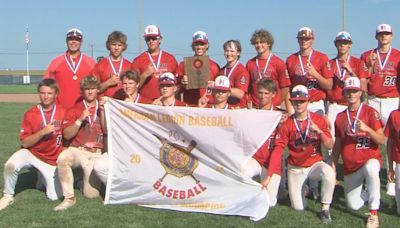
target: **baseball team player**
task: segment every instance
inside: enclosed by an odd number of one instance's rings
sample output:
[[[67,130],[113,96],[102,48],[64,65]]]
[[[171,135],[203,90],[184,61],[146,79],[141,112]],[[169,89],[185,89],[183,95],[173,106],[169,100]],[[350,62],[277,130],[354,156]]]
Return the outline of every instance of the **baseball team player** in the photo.
[[[67,113],[65,119],[63,133],[64,138],[71,142],[70,146],[66,149],[62,151],[57,160],[58,175],[61,183],[64,199],[59,205],[54,208],[54,211],[60,211],[65,210],[71,207],[76,203],[76,199],[74,195],[73,182],[74,178],[72,169],[81,167],[83,171],[83,196],[90,198],[98,197],[101,184],[98,178],[92,173],[95,160],[100,157],[103,147],[103,129],[105,129],[105,120],[104,111],[97,99],[100,87],[100,83],[95,76],[87,76],[81,80],[80,86],[83,96],[83,100],[75,104]]]
[[[44,178],[44,182],[47,197],[51,200],[56,200],[61,197],[61,190],[59,181],[57,177],[56,168],[56,160],[62,149],[62,125],[65,113],[65,109],[61,106],[56,104],[56,100],[59,93],[58,85],[54,79],[43,79],[38,86],[38,91],[40,100],[40,104],[34,106],[25,113],[22,121],[22,125],[20,133],[20,141],[22,149],[15,152],[7,161],[4,166],[4,185],[3,196],[0,200],[0,210],[3,210],[14,202],[15,187],[19,173],[23,170],[33,167],[37,169],[39,174]]]
[[[264,180],[267,172],[271,171],[269,168],[269,163],[274,146],[276,136],[279,126],[272,132],[272,133],[268,139],[264,143],[261,147],[246,164],[244,169],[248,176],[252,177],[256,176],[260,176],[260,180]],[[277,87],[275,83],[272,79],[266,78],[265,77],[258,81],[258,98],[259,104],[256,108],[261,110],[276,111],[282,111],[282,110],[273,105],[273,100],[276,95],[277,91]],[[270,207],[274,207],[277,203],[277,199],[278,191],[281,185],[282,170],[282,166],[281,161],[277,166],[277,168],[274,173],[271,174],[271,178],[268,184],[267,190],[269,198]],[[282,123],[287,120],[287,115],[284,111],[280,123]]]
[[[186,89],[186,85],[188,84],[188,78],[185,71],[185,66],[184,61],[179,63],[178,70],[178,80],[180,87],[180,92],[184,102],[191,106],[195,106],[198,104],[198,100],[206,94],[207,90],[206,88],[194,89]],[[194,56],[208,56],[207,52],[209,48],[209,39],[207,35],[204,31],[196,31],[192,37],[192,42],[191,47],[194,52]],[[209,58],[210,74],[210,81],[214,81],[215,78],[219,75],[220,67],[216,62]]]
[[[212,89],[212,103],[210,103],[210,99],[205,95],[200,98],[198,102],[198,107],[208,108],[219,109],[233,109],[234,107],[229,104],[228,101],[231,91],[230,85],[230,81],[228,77],[224,75],[219,75],[221,76],[217,76],[214,82]]]
[[[400,106],[398,109],[393,111],[390,115],[384,131],[386,137],[388,138],[387,143],[387,150],[388,168],[388,172],[387,177],[389,182],[395,182],[395,197],[397,205],[397,214],[400,215],[400,156]],[[398,84],[399,88],[400,91],[400,84]]]
[[[344,84],[344,80],[348,77],[365,77],[368,73],[367,69],[363,65],[362,61],[355,57],[350,55],[350,51],[353,42],[350,33],[342,31],[337,34],[335,39],[334,44],[337,50],[337,56],[329,61],[334,75],[333,80],[333,85],[332,90],[327,90],[327,99],[329,103],[328,105],[327,114],[330,123],[332,136],[334,133],[334,124],[337,114],[343,111],[347,108],[347,103],[345,99],[342,94]]]
[[[328,121],[321,115],[308,111],[308,105],[310,100],[310,96],[307,88],[303,85],[297,85],[292,89],[291,96],[291,100],[294,112],[279,128],[275,141],[275,145],[269,163],[269,168],[267,177],[262,181],[262,185],[268,188],[274,174],[279,170],[279,166],[283,153],[285,147],[288,146],[289,154],[287,158],[288,168],[287,166],[288,187],[291,205],[295,210],[304,210],[306,203],[304,192],[305,188],[305,183],[307,179],[312,179],[316,181],[321,181],[321,202],[322,206],[320,218],[323,223],[331,223],[330,206],[332,200],[335,184],[335,173],[332,167],[324,162],[321,150],[321,145],[330,150],[333,146],[333,141],[328,126]]]
[[[113,31],[108,37],[106,43],[106,47],[109,52],[109,56],[101,59],[95,66],[93,71],[93,75],[97,77],[100,81],[100,94],[104,95],[112,98],[117,91],[122,90],[122,86],[121,73],[130,69],[132,63],[121,55],[127,48],[127,36],[123,33],[119,31]]]
[[[380,203],[380,179],[379,175],[382,159],[379,146],[385,143],[385,138],[381,118],[378,112],[373,108],[364,103],[362,99],[362,91],[359,77],[347,77],[344,82],[343,94],[348,104],[347,109],[337,115],[335,123],[335,133],[336,139],[332,155],[333,165],[335,168],[340,154],[343,160],[344,174],[344,192],[347,205],[351,210],[358,210],[364,205],[365,201],[368,201],[370,212],[367,223],[367,227],[379,227],[378,211]],[[363,183],[366,182],[366,192],[363,192]]]
[[[52,60],[45,73],[43,78],[52,78],[57,81],[59,88],[59,95],[57,99],[57,102],[67,109],[71,108],[80,97],[80,89],[79,84],[82,78],[91,74],[95,65],[95,61],[88,56],[82,53],[80,49],[83,42],[83,34],[78,28],[74,28],[67,31],[66,38],[67,49],[66,53],[59,56]]]
[[[274,39],[271,33],[267,30],[263,29],[259,29],[254,32],[250,40],[251,43],[257,52],[257,56],[249,60],[246,65],[250,78],[249,94],[252,102],[255,106],[259,106],[258,93],[258,82],[263,78],[268,78],[274,81],[277,86],[277,92],[273,99],[273,106],[279,106],[283,103],[287,110],[291,110],[291,105],[289,99],[289,87],[291,86],[291,82],[284,61],[272,53],[272,48],[274,43]]]
[[[301,84],[307,87],[310,95],[310,101],[308,108],[311,112],[315,112],[321,114],[325,114],[325,106],[326,92],[332,88],[333,82],[333,73],[329,61],[328,56],[325,54],[313,49],[313,44],[315,37],[315,35],[312,29],[308,27],[301,27],[297,34],[297,39],[299,46],[299,51],[289,56],[286,61],[287,69],[291,80],[292,86]],[[314,199],[318,199],[318,182],[310,180],[309,187]]]
[[[315,38],[314,32],[308,27],[299,28],[297,35],[297,39],[300,50],[287,58],[286,64],[292,85],[302,84],[308,88],[310,96],[310,103],[308,107],[309,110],[321,114],[325,114],[324,100],[326,99],[326,92],[332,88],[333,82],[333,74],[329,60],[327,55],[316,50],[314,50],[312,46]]]
[[[148,49],[148,50],[142,53],[133,60],[132,64],[131,69],[139,72],[140,76],[140,81],[139,90],[140,94],[152,100],[156,99],[160,97],[160,93],[158,88],[159,84],[158,82],[161,75],[166,72],[177,73],[177,62],[174,56],[165,51],[161,50],[160,46],[163,39],[161,35],[160,30],[156,25],[150,25],[145,28],[144,36]]]
[[[245,108],[247,107],[246,95],[248,90],[249,82],[249,76],[248,72],[244,66],[240,63],[239,59],[242,51],[240,42],[237,40],[227,40],[223,45],[224,52],[224,56],[227,62],[223,68],[221,69],[220,74],[224,75],[228,77],[230,81],[230,96],[227,102],[234,107]]]
[[[381,24],[376,27],[375,39],[377,40],[378,44],[377,48],[364,52],[361,56],[361,58],[365,63],[369,73],[366,77],[361,77],[362,86],[363,84],[367,89],[368,96],[367,103],[381,114],[384,125],[387,122],[389,115],[392,111],[397,109],[399,102],[399,93],[396,88],[397,77],[400,73],[399,63],[400,61],[400,51],[392,47],[391,43],[393,39],[393,32],[391,26],[387,24]],[[393,196],[395,191],[393,184],[388,184],[387,190],[387,194]],[[385,167],[389,167],[387,163]]]
[[[170,72],[166,72],[161,75],[159,79],[159,91],[161,95],[160,97],[154,100],[152,104],[156,105],[165,106],[187,106],[187,104],[175,98],[178,89],[177,86],[177,80],[175,76],[175,75]]]

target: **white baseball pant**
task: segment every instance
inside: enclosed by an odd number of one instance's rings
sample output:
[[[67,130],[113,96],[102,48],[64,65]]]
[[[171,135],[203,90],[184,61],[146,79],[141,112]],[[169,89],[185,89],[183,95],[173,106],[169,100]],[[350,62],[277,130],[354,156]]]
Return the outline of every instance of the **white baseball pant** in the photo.
[[[62,195],[60,183],[58,177],[56,173],[56,166],[53,166],[42,161],[35,156],[27,149],[20,149],[13,154],[8,160],[5,164],[4,169],[4,195],[11,196],[15,195],[15,187],[17,182],[18,176],[21,170],[30,168],[35,167],[42,176],[44,180],[44,184],[46,189],[46,194],[47,198],[51,200],[55,200],[60,199]]]
[[[267,170],[258,163],[254,158],[251,158],[243,165],[242,170],[242,175],[252,178],[260,175],[260,179],[263,180],[265,179],[267,172]],[[268,195],[269,199],[269,206],[272,207],[276,206],[277,202],[277,196],[281,180],[281,176],[276,174],[273,174],[266,190],[267,190]]]
[[[72,169],[74,168],[81,167],[83,171],[83,195],[88,198],[93,198],[98,196],[101,184],[98,178],[94,175],[93,168],[94,163],[96,159],[100,157],[101,153],[100,149],[95,152],[90,152],[82,148],[80,148],[71,146],[62,152],[57,160],[58,174],[61,184],[64,198],[70,198],[74,197],[73,182],[74,181]]]
[[[107,184],[108,175],[109,171],[109,159],[107,151],[106,153],[104,153],[95,161],[93,169],[95,173],[102,183],[105,185]]]
[[[379,179],[380,164],[377,159],[369,159],[362,167],[355,172],[351,174],[344,176],[344,191],[347,207],[353,210],[357,210],[361,208],[364,204],[366,200],[368,201],[370,211],[371,210],[378,210],[380,203],[380,177]],[[363,200],[362,193],[362,188],[365,179],[367,189],[368,199],[364,199]]]
[[[321,181],[321,204],[331,204],[333,196],[335,185],[335,173],[331,166],[322,161],[321,161],[314,164],[310,167],[300,167],[288,165],[288,184],[289,194],[291,202],[291,206],[296,210],[304,210],[307,206],[306,200],[304,194],[305,188],[304,188],[306,180],[308,179],[316,181]]]

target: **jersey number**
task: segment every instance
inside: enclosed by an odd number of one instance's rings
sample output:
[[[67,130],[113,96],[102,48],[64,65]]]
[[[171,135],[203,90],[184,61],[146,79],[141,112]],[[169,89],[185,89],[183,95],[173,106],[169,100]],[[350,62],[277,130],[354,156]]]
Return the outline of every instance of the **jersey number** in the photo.
[[[370,148],[370,138],[364,137],[358,137],[357,140],[356,149],[365,149]]]
[[[383,86],[394,86],[396,83],[397,76],[387,76],[386,75],[385,80],[383,84]]]
[[[62,141],[62,135],[58,135],[56,139],[56,147],[59,147],[61,145]]]
[[[318,88],[318,84],[317,80],[308,80],[307,84],[307,88],[310,89],[316,89]]]

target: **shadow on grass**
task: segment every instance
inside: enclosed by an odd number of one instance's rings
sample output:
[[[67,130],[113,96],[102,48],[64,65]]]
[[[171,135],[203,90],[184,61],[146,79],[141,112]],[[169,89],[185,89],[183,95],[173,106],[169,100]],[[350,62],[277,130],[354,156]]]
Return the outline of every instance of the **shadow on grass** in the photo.
[[[36,189],[37,175],[37,170],[33,168],[27,170],[23,173],[20,173],[18,177],[17,183],[15,189],[15,194],[17,194],[24,191],[24,190],[31,189]]]

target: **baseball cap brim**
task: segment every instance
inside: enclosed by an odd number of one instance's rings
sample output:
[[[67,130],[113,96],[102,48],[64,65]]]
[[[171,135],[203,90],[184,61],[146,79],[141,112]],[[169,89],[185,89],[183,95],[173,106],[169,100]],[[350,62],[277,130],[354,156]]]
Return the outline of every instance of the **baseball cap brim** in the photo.
[[[215,86],[214,85],[213,90],[219,90],[228,91],[231,89],[226,87],[220,86]]]

